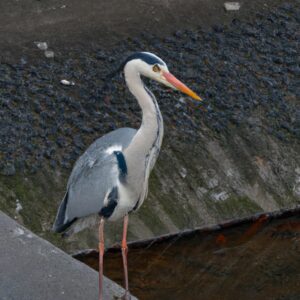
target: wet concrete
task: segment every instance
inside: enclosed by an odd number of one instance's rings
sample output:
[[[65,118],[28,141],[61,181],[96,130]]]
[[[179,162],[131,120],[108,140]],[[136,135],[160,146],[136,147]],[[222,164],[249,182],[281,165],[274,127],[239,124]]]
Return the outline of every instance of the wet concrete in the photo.
[[[230,300],[234,299],[257,300],[296,300],[300,298],[300,213],[299,208],[293,212],[273,215],[264,214],[248,219],[226,223],[222,225],[163,237],[147,241],[131,243],[129,247],[129,274],[131,290],[141,299],[180,300],[184,299],[195,300]],[[119,248],[110,248],[105,255],[105,274],[111,278],[122,284],[122,262]],[[84,252],[75,257],[97,269],[97,252]]]

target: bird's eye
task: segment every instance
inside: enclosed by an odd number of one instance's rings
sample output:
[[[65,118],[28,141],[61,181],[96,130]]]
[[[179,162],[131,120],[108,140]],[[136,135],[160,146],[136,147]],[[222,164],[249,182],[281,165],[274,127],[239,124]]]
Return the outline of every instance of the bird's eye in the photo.
[[[152,68],[154,72],[159,72],[161,70],[159,66],[157,64],[152,67],[154,68]]]

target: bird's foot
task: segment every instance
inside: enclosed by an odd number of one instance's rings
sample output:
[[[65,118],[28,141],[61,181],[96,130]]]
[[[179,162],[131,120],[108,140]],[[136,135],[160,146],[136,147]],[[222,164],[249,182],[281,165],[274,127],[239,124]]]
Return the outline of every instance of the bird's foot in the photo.
[[[128,292],[127,290],[123,296],[116,296],[116,295],[112,297],[116,300],[131,300],[131,296],[129,291]]]
[[[131,296],[129,291],[124,292],[126,293],[121,297],[121,300],[131,300]]]

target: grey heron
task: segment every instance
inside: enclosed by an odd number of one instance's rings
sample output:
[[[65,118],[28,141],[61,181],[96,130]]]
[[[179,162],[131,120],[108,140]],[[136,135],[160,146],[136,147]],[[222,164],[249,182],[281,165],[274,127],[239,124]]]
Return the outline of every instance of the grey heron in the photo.
[[[76,223],[96,214],[99,221],[99,299],[103,300],[103,278],[104,232],[104,220],[113,221],[124,217],[123,226],[122,252],[126,294],[124,299],[130,299],[127,265],[127,238],[128,214],[138,210],[147,196],[149,175],[156,161],[161,147],[163,135],[163,122],[161,113],[155,97],[143,83],[141,75],[157,81],[168,87],[179,90],[197,100],[202,99],[170,73],[165,62],[154,54],[147,52],[138,52],[127,58],[123,64],[126,83],[131,93],[135,96],[142,111],[142,123],[138,130],[130,128],[121,128],[113,131],[96,140],[77,160],[68,181],[66,193],[59,207],[53,228],[54,232],[63,232]],[[82,225],[81,229],[86,225]]]

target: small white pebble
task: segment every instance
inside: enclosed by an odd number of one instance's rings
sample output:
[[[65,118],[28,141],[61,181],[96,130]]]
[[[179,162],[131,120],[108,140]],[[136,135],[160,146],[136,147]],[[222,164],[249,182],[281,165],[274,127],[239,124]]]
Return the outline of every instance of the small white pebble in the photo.
[[[73,86],[76,84],[72,81],[69,81],[64,79],[60,81],[61,84],[69,86]]]
[[[232,169],[228,169],[226,172],[226,176],[231,177],[235,176],[234,175],[234,171]]]
[[[240,3],[238,2],[225,2],[224,5],[226,11],[236,11],[240,9]]]
[[[202,187],[198,187],[197,189],[197,193],[201,195],[201,196],[207,193],[208,191],[206,188]]]
[[[184,179],[187,175],[187,170],[186,169],[182,167],[180,171],[179,172],[182,178]]]
[[[54,51],[48,50],[47,49],[44,53],[45,57],[49,58],[53,58],[55,56]]]
[[[208,180],[208,186],[211,190],[212,189],[218,186],[219,184],[219,182],[217,178],[212,178]]]
[[[48,49],[48,44],[45,42],[34,42],[39,49],[44,51]]]
[[[228,193],[225,191],[223,191],[219,193],[213,193],[212,196],[213,200],[218,202],[219,201],[224,201],[228,199],[229,197]]]
[[[16,199],[16,209],[15,209],[18,214],[23,208],[19,200],[20,199]]]

